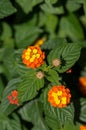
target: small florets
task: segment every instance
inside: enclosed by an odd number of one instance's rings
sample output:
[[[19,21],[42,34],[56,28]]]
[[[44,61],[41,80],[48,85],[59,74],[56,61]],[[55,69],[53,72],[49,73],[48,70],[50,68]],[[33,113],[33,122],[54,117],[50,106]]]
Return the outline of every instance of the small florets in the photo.
[[[64,88],[66,87],[62,85],[60,86],[54,86],[49,90],[48,95],[48,100],[52,106],[62,108],[68,106],[66,105],[70,103],[71,93],[70,95],[70,90],[68,88]]]
[[[7,97],[10,102],[10,104],[12,104],[19,105],[18,96],[18,91],[17,90],[13,90],[10,95],[7,96]]]
[[[80,130],[86,130],[86,125],[81,125],[80,128]]]
[[[43,52],[42,51],[40,47],[38,46],[29,46],[28,48],[23,51],[22,58],[23,62],[27,67],[32,68],[36,68],[41,66],[44,62],[45,57],[45,53]]]

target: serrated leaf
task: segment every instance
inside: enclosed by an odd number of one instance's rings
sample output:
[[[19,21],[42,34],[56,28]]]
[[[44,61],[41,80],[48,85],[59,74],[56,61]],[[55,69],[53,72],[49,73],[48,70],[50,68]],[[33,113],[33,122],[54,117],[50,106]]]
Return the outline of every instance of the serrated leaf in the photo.
[[[18,64],[17,69],[18,73],[20,76],[23,75],[30,70],[30,69],[25,66],[26,65]]]
[[[16,114],[17,120],[16,119],[13,115],[13,118],[12,119],[8,118],[0,109],[1,114],[0,112],[0,127],[1,125],[0,130],[2,127],[2,130],[21,130],[21,124],[19,119],[17,115]]]
[[[81,21],[84,26],[86,26],[86,15],[82,15],[80,18]]]
[[[35,125],[34,126],[31,130],[49,130],[43,118],[42,111],[41,112],[40,102],[38,100],[34,100],[28,103],[23,107],[19,110],[19,114],[21,115],[22,119],[26,120],[27,121],[31,122]]]
[[[9,0],[0,0],[0,19],[1,19],[10,15],[16,12],[16,8],[14,8]]]
[[[2,61],[3,60],[4,48],[0,48],[0,61]]]
[[[43,87],[44,83],[44,79],[38,79],[36,76],[36,72],[33,70],[28,71],[22,78],[22,81],[18,87],[19,97],[20,102],[24,102],[30,100],[35,97],[38,93],[39,89],[41,89]]]
[[[3,93],[4,87],[3,81],[2,80],[0,76],[0,101],[1,101]]]
[[[37,38],[39,33],[41,33],[41,29],[40,29],[37,27],[29,25],[29,23],[24,23],[26,24],[22,24],[18,26],[15,26],[15,38],[17,47],[22,48],[24,48],[32,44],[33,44],[33,43],[36,39]]]
[[[49,3],[54,4],[59,0],[45,0],[46,3]]]
[[[10,26],[8,26],[10,25],[5,22],[3,22],[2,25],[3,31],[1,35],[1,40],[3,41],[4,47],[9,47],[13,48],[14,46],[14,39],[12,37],[12,31]]]
[[[3,92],[3,96],[1,101],[0,108],[1,109],[4,114],[5,112],[5,115],[9,115],[12,111],[16,109],[18,107],[15,105],[11,105],[8,100],[7,97],[11,92],[12,91],[17,89],[17,85],[21,82],[20,78],[16,78],[18,79],[12,79],[8,84],[4,90]]]
[[[52,37],[54,37],[55,36],[55,30],[56,30],[56,27],[58,23],[58,17],[54,15],[51,14],[49,14],[48,13],[46,14],[46,21],[45,21],[46,30],[51,34]],[[53,23],[53,24],[52,23]],[[52,26],[51,25],[52,25]]]
[[[68,11],[72,12],[78,10],[81,6],[80,2],[79,4],[78,1],[72,0],[73,1],[69,0],[68,0],[66,4],[66,9],[67,7]]]
[[[8,121],[10,122],[7,124],[7,130],[21,130],[21,123],[19,118],[18,115],[13,113],[11,116],[12,116],[12,119]]]
[[[21,7],[26,14],[32,11],[34,6],[36,6],[36,5],[41,3],[43,0],[16,0],[16,1]]]
[[[5,116],[1,109],[0,108],[0,123],[1,123],[6,120],[7,120],[6,114]]]
[[[59,36],[62,37],[67,37],[68,36],[69,37],[73,40],[79,40],[84,38],[84,34],[81,26],[77,17],[75,16],[77,15],[72,14],[68,14],[70,15],[66,17],[62,17],[61,21],[60,22]]]
[[[7,38],[12,36],[12,31],[10,26],[8,26],[10,25],[4,22],[2,23],[3,31],[3,32],[1,36],[1,40],[4,40],[4,38],[8,39]]]
[[[10,79],[12,78],[10,77],[15,77],[13,76],[17,75],[17,70],[16,72],[18,63],[17,59],[19,58],[15,55],[15,50],[11,48],[5,48],[3,56],[4,70],[5,73],[9,80]],[[5,71],[6,69],[6,73]],[[5,58],[4,59],[4,57],[5,57]],[[8,74],[9,74],[9,75],[8,76]]]
[[[64,43],[66,43],[66,40],[62,38],[55,38],[51,39],[45,42],[41,47],[41,48],[46,50],[46,49],[50,50],[55,48],[63,44]]]
[[[56,70],[62,73],[63,72],[64,72],[73,66],[79,58],[80,54],[81,47],[77,44],[71,43],[67,43],[69,44],[64,43],[61,47],[61,45],[56,48],[57,49],[52,50],[48,56],[48,61],[50,65],[52,65],[52,61],[55,59],[59,59],[61,63],[60,64],[58,67],[55,67]]]
[[[81,98],[80,101],[80,107],[81,105],[80,112],[80,118],[79,116],[80,121],[84,122],[85,124],[86,122],[86,99],[85,98]]]
[[[66,107],[64,108],[58,108],[51,106],[49,102],[48,101],[48,96],[47,95],[50,88],[50,86],[47,86],[49,87],[45,89],[42,96],[42,100],[44,107],[45,118],[46,122],[50,128],[54,129],[52,130],[57,130],[61,129],[61,127],[65,125],[66,122],[72,122],[73,124],[74,112],[74,108],[72,103]]]
[[[46,75],[46,79],[50,81],[50,82],[58,85],[59,81],[59,77],[58,73],[54,70],[50,69]]]
[[[48,13],[53,14],[63,14],[64,12],[63,6],[55,7],[51,6],[53,5],[49,3],[45,3],[40,6],[42,10]]]

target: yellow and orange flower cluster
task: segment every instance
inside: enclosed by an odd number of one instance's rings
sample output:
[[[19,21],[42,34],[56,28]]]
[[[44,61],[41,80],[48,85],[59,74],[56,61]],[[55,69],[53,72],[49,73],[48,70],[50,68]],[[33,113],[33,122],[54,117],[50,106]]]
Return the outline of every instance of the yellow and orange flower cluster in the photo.
[[[44,62],[45,57],[45,53],[43,52],[42,51],[40,47],[38,46],[29,46],[28,48],[23,51],[22,58],[23,62],[27,67],[32,68],[36,68],[41,66]]]
[[[48,95],[48,100],[51,104],[52,106],[62,108],[68,106],[66,105],[70,103],[71,93],[70,95],[70,90],[68,88],[64,88],[66,87],[61,85],[59,86],[54,86],[49,90]]]
[[[86,126],[81,125],[80,128],[80,130],[86,130]]]
[[[86,96],[86,77],[80,77],[79,80],[79,86],[78,84],[80,92],[84,95],[82,96]]]
[[[10,95],[7,96],[7,97],[10,102],[10,104],[12,104],[19,105],[18,96],[18,91],[17,90],[13,90]]]

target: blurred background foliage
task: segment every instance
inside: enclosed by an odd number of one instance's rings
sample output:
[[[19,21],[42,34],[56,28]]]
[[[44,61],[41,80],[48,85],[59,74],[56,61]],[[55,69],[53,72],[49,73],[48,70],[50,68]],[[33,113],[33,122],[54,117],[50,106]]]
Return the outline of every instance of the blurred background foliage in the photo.
[[[74,75],[86,76],[86,0],[0,0],[0,101],[2,100],[3,102],[2,106],[0,106],[4,109],[8,109],[5,111],[9,114],[9,107],[7,106],[8,108],[4,107],[4,101],[6,107],[7,102],[5,98],[2,99],[11,89],[15,88],[16,84],[19,82],[18,79],[11,81],[14,78],[18,77],[19,74],[24,72],[22,70],[27,68],[23,68],[17,63],[21,63],[20,57],[21,51],[29,45],[34,45],[37,40],[42,38],[47,39],[42,47],[42,48],[46,50],[47,49],[51,50],[50,49],[54,47],[54,39],[52,42],[52,39],[58,38],[58,44],[68,41],[68,42],[72,42],[80,44],[82,48],[81,54],[77,64],[74,69]],[[17,110],[8,117],[6,116],[0,111],[0,129],[5,130],[41,130],[49,130],[49,129],[41,115],[42,115],[42,108],[38,106],[41,105],[37,100],[30,102],[30,105],[26,104],[23,108]],[[84,108],[83,106],[83,113],[80,120],[85,123],[86,119],[84,114],[86,114],[86,102],[85,103],[80,104],[85,106]],[[65,126],[64,130],[68,130],[71,129],[69,125]],[[7,84],[8,84],[9,91],[8,90],[8,89],[3,90]],[[13,88],[10,88],[11,84],[12,81],[13,85]],[[30,114],[33,114],[34,112],[34,118],[32,115],[30,118]],[[76,127],[72,126],[75,128],[72,128],[76,130]],[[45,119],[49,122],[49,119]],[[3,97],[3,92],[4,92],[4,96]],[[11,111],[15,108],[12,108]],[[10,81],[9,85],[8,83],[9,81]],[[34,123],[34,128],[33,126]],[[57,129],[52,129],[55,130]]]

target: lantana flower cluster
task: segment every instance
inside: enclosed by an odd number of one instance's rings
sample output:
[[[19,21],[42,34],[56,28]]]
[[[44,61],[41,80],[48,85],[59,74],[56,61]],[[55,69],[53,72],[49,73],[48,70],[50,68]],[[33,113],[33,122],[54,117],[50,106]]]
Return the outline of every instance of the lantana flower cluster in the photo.
[[[18,96],[18,91],[17,90],[13,90],[10,95],[7,96],[8,99],[11,105],[12,104],[19,105]]]
[[[70,95],[70,91],[67,87],[66,89],[65,86],[61,86],[63,85],[59,86],[54,86],[49,90],[48,95],[48,100],[52,106],[62,108],[68,106],[66,105],[70,103],[71,93]]]
[[[62,108],[68,106],[66,105],[70,103],[71,93],[70,95],[70,91],[67,87],[66,89],[65,86],[61,85],[59,86],[54,86],[49,90],[48,95],[48,100],[52,106]],[[33,69],[41,66],[44,62],[45,57],[45,53],[43,52],[42,51],[40,47],[38,46],[29,46],[28,48],[23,51],[22,58],[24,64],[28,67]],[[13,104],[19,105],[18,96],[18,92],[19,91],[16,90],[12,91],[10,95],[8,95],[8,99],[12,105]],[[44,77],[44,73],[40,71],[36,74],[36,75],[38,79],[40,79]],[[55,59],[53,63],[53,64],[56,68],[60,63],[61,62],[57,59]]]
[[[39,67],[44,63],[45,53],[43,52],[42,51],[40,47],[38,46],[29,46],[28,48],[23,51],[22,58],[23,62],[27,67],[31,68],[35,68]]]
[[[82,96],[86,96],[86,77],[81,77],[83,76],[79,77],[79,84],[78,84],[80,92],[84,95]]]
[[[81,125],[80,128],[80,130],[86,130],[86,125]]]

